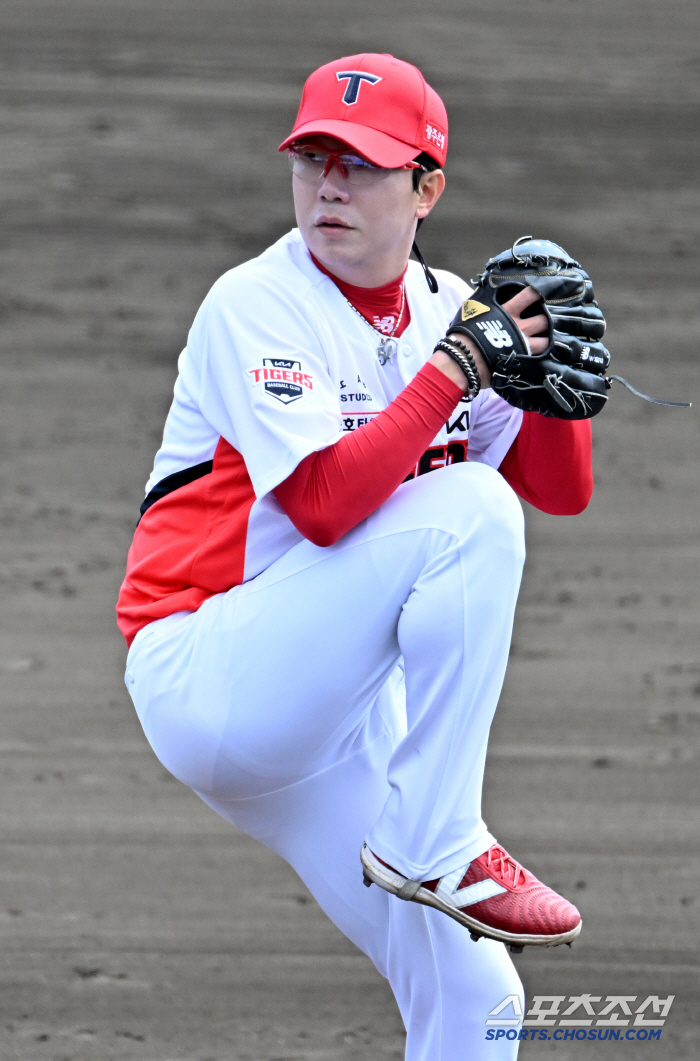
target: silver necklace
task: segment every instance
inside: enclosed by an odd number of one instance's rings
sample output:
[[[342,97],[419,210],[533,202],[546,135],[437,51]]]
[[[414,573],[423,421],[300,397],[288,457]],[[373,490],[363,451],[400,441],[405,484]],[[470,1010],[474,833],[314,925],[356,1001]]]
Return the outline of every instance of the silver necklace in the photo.
[[[405,280],[400,288],[402,293],[400,310],[396,322],[390,336],[381,336],[379,345],[376,349],[377,356],[379,361],[382,366],[389,362],[394,355],[398,350],[398,343],[394,337],[397,330],[402,319],[405,306]],[[351,307],[364,322],[371,328],[373,332],[377,333],[377,330],[357,308],[346,297],[346,300]]]

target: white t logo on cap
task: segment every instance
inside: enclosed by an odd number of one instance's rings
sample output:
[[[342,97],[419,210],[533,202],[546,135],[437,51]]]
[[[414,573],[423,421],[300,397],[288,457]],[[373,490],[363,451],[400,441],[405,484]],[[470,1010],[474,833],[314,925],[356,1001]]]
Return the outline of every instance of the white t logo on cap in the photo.
[[[361,84],[364,80],[369,84],[374,85],[383,79],[381,77],[370,73],[359,71],[346,71],[344,72],[337,72],[336,77],[339,82],[344,81],[348,81],[343,97],[342,102],[348,105],[353,105],[358,101]]]

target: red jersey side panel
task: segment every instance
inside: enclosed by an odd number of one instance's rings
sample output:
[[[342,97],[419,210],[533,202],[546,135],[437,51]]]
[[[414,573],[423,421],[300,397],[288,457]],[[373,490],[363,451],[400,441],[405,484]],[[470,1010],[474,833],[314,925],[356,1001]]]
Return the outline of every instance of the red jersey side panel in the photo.
[[[153,620],[182,610],[196,611],[207,598],[243,583],[248,517],[256,497],[243,458],[225,439],[220,438],[215,453],[211,472],[161,498],[146,511],[136,531],[127,559],[127,571],[117,606],[118,624],[129,645],[140,628]]]

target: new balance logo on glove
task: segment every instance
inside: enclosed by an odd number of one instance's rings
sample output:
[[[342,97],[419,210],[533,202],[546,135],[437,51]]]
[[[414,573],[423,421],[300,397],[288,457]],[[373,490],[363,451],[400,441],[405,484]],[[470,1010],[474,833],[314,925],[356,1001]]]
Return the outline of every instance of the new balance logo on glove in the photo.
[[[496,348],[503,348],[513,346],[513,342],[500,321],[488,321],[486,322],[477,322],[475,326],[485,333],[485,336],[491,345]]]

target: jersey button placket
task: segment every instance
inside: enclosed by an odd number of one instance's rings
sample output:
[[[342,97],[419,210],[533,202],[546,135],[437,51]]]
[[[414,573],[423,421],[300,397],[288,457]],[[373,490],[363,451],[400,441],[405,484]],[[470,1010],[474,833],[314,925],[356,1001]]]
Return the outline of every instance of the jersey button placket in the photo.
[[[408,343],[401,342],[396,365],[404,385],[408,384],[415,374],[413,363],[413,347]]]

